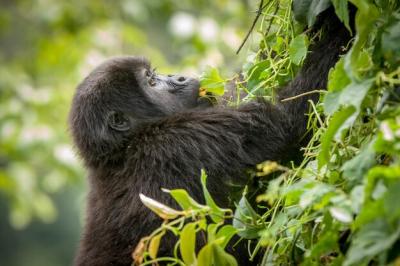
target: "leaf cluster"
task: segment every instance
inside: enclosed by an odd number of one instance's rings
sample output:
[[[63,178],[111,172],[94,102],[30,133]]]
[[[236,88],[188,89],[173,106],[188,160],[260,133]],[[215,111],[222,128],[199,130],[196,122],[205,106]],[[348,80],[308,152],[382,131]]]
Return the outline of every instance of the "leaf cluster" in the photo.
[[[225,235],[219,229],[220,236],[230,237],[234,229],[240,237],[254,242],[256,247],[249,252],[252,259],[261,254],[261,265],[397,265],[400,261],[400,208],[398,195],[400,188],[400,2],[392,0],[294,0],[290,1],[269,1],[265,7],[259,31],[263,37],[258,50],[250,55],[243,69],[243,80],[238,82],[239,89],[247,93],[246,100],[256,95],[271,97],[279,86],[292,79],[307,53],[308,43],[313,41],[304,32],[305,27],[313,25],[317,15],[332,5],[338,16],[350,30],[348,8],[350,3],[357,7],[354,38],[351,48],[338,62],[329,74],[328,91],[322,94],[319,104],[311,102],[308,127],[314,136],[305,148],[303,161],[297,166],[281,166],[270,161],[260,165],[258,175],[265,180],[263,192],[258,195],[257,202],[265,208],[256,212],[245,194],[237,204],[232,225]],[[200,226],[198,221],[193,225],[181,226],[177,233],[180,237],[179,245],[193,242],[187,232],[207,231],[220,226],[222,221],[213,219]],[[189,256],[181,254],[184,264],[199,265],[231,265],[233,259],[227,255],[200,264],[199,253],[196,260],[191,249]],[[205,216],[223,214],[209,201],[202,209]],[[206,246],[211,250],[213,245],[219,245],[219,250],[208,254],[219,254],[223,247],[215,242],[217,238],[209,236]],[[217,82],[223,80],[216,71],[209,71]],[[183,211],[188,210],[188,206],[181,204]],[[215,83],[206,81],[205,85],[210,84],[215,87]]]

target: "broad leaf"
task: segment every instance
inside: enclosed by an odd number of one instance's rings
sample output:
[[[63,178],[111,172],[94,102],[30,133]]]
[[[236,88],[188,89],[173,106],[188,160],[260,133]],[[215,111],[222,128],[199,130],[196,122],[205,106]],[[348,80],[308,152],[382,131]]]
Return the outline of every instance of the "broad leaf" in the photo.
[[[207,206],[202,205],[197,202],[191,197],[189,195],[186,190],[182,189],[178,189],[170,190],[164,189],[162,190],[170,194],[177,202],[181,207],[184,210],[189,210],[194,209],[192,210],[207,208]]]
[[[203,247],[200,251],[198,257],[198,266],[236,266],[237,264],[235,258],[231,255],[225,252],[222,247],[221,247],[217,244],[213,242],[212,242]]]
[[[325,10],[330,6],[330,0],[294,0],[293,3],[293,12],[296,20],[301,23],[309,26],[310,27],[313,25],[318,15]]]
[[[324,99],[324,110],[326,114],[331,115],[337,111],[342,106],[353,106],[358,112],[360,109],[363,101],[374,81],[373,79],[366,79],[361,82],[353,82],[349,84],[344,88],[340,91],[329,92]]]
[[[351,29],[349,25],[349,15],[348,4],[348,0],[331,0],[333,5],[334,5],[336,15],[337,15],[339,19],[343,22],[347,29],[351,32]]]
[[[220,75],[218,71],[218,69],[211,67],[207,67],[200,77],[200,81],[201,85],[202,88],[206,89],[207,92],[210,92],[216,95],[220,95],[220,96],[224,94],[225,81]]]
[[[343,266],[357,265],[361,265],[373,257],[388,249],[399,239],[400,235],[400,223],[396,223],[398,224],[397,228],[393,231],[391,231],[390,226],[382,219],[378,219],[373,222],[361,228],[355,235],[352,240],[350,248],[346,255],[346,259]]]
[[[308,38],[306,34],[300,34],[293,39],[290,44],[289,51],[290,58],[293,63],[297,65],[300,65],[305,58],[307,54],[308,46],[309,43]]]
[[[349,0],[358,8],[355,21],[357,34],[352,48],[346,57],[346,61],[345,68],[349,75],[351,79],[359,80],[360,79],[357,74],[357,67],[356,63],[363,46],[368,39],[369,34],[374,31],[371,30],[375,27],[375,22],[379,15],[379,13],[376,7],[372,2],[364,0]]]
[[[353,183],[361,183],[365,174],[376,162],[375,157],[375,153],[374,148],[375,142],[374,140],[364,146],[356,156],[349,160],[345,162],[341,169],[344,171],[344,177]]]
[[[223,238],[223,242],[219,245],[224,249],[234,235],[237,233],[237,229],[231,225],[226,225],[219,229],[216,235],[217,240],[218,239]]]
[[[243,195],[235,211],[233,222],[233,226],[238,230],[238,235],[245,238],[250,239],[258,237],[259,232],[263,229],[263,227],[252,223],[257,220],[259,216],[258,215],[247,200],[244,194]]]
[[[224,216],[227,211],[230,211],[227,209],[223,209],[219,207],[218,206],[212,198],[206,186],[207,175],[206,174],[204,170],[202,170],[201,173],[201,182],[203,190],[203,192],[206,202],[207,205],[211,208],[212,212],[210,215],[211,219],[216,223],[222,222],[224,220]]]
[[[400,60],[400,50],[399,46],[400,40],[400,13],[396,13],[396,15],[392,17],[392,21],[390,21],[388,26],[385,29],[382,34],[381,42],[383,55],[387,60],[394,63],[395,64],[399,64]]]
[[[345,122],[353,115],[356,110],[353,106],[349,106],[349,107],[343,109],[335,114],[330,121],[329,127],[322,137],[321,150],[318,156],[318,164],[319,168],[320,168],[329,162],[330,156],[329,154],[330,150],[331,143],[334,138],[336,134]]]
[[[195,251],[196,235],[196,224],[194,223],[188,223],[190,224],[186,224],[182,231],[180,235],[180,245],[179,245],[182,258],[186,265],[194,265],[196,261]]]
[[[155,259],[157,257],[157,253],[159,248],[160,242],[162,237],[165,233],[165,231],[162,231],[162,232],[155,236],[151,239],[149,244],[148,251],[151,258]]]

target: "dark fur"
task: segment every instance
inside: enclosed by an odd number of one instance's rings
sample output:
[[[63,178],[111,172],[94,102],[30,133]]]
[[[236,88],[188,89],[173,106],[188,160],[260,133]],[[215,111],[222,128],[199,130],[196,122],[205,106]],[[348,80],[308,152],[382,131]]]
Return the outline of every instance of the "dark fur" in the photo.
[[[120,57],[109,60],[97,68],[80,84],[74,97],[70,115],[70,126],[73,138],[89,172],[89,188],[86,223],[75,265],[95,266],[108,265],[128,265],[132,263],[131,254],[140,238],[150,234],[162,221],[140,202],[138,195],[142,193],[168,205],[176,206],[168,194],[161,192],[161,188],[184,188],[198,201],[203,202],[199,175],[202,167],[209,173],[208,186],[213,196],[220,205],[227,206],[227,183],[243,181],[243,171],[265,160],[280,160],[289,155],[294,148],[298,148],[300,139],[304,136],[306,129],[306,115],[309,99],[316,101],[319,97],[314,94],[276,105],[263,101],[256,101],[245,104],[236,109],[216,107],[205,107],[192,99],[192,93],[198,93],[198,84],[196,80],[187,79],[180,96],[171,96],[166,89],[176,87],[177,77],[161,77],[165,82],[159,93],[146,86],[139,72],[144,68],[149,68],[149,64],[145,59],[136,57]],[[349,40],[349,35],[337,20],[333,18],[329,20],[328,32],[312,49],[303,67],[295,79],[279,93],[279,100],[312,90],[325,88],[328,71],[335,63],[342,48]],[[109,114],[115,110],[122,114],[130,128],[126,130],[115,130],[109,120]],[[170,252],[174,244],[172,238],[166,238],[161,246],[160,254]]]

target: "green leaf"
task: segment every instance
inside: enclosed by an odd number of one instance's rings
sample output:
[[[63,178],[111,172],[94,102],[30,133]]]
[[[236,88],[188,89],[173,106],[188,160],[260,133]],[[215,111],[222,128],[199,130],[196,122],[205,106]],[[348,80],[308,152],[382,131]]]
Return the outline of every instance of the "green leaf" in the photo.
[[[332,118],[329,123],[329,127],[328,128],[322,137],[321,146],[321,150],[319,154],[318,155],[318,164],[320,170],[323,166],[329,162],[330,156],[329,157],[331,143],[334,138],[336,134],[345,122],[354,114],[356,110],[353,106],[349,106],[349,107],[343,109],[335,114]]]
[[[322,142],[321,151],[318,157],[319,169],[329,161],[329,150],[331,141],[335,138],[339,138],[344,129],[348,129],[353,123],[361,110],[361,105],[374,80],[372,79],[366,79],[359,82],[354,81],[340,91],[330,92],[325,96],[324,103],[324,109],[327,114],[334,114],[330,122],[327,130],[322,137]],[[337,111],[342,106],[346,106],[341,111]]]
[[[278,54],[282,53],[284,51],[285,45],[285,40],[280,36],[276,36],[274,44],[271,48]]]
[[[368,51],[362,50],[359,54],[357,60],[353,63],[356,69],[358,74],[362,74],[362,73],[367,71],[370,70],[373,65],[371,57]]]
[[[325,195],[330,192],[334,190],[333,189],[332,187],[326,184],[318,182],[312,182],[306,187],[300,197],[299,204],[301,208],[305,209],[313,204],[319,200]]]
[[[186,265],[194,265],[196,261],[195,251],[196,235],[196,224],[194,223],[190,223],[185,225],[185,226],[180,234],[180,252],[183,260]]]
[[[208,243],[210,244],[205,245],[199,252],[197,259],[197,265],[200,266],[213,266],[212,247],[211,248],[212,243]]]
[[[351,245],[345,259],[344,266],[357,265],[362,265],[370,259],[384,251],[389,249],[400,237],[400,223],[397,223],[397,228],[393,231],[389,228],[391,228],[384,219],[378,219],[373,222],[368,224],[360,229],[355,235],[352,240]]]
[[[339,19],[343,22],[347,29],[351,32],[351,29],[349,25],[349,17],[348,4],[348,0],[331,0],[333,5],[334,5],[336,15],[337,15]]]
[[[364,205],[353,224],[353,229],[358,229],[376,219],[379,218],[385,217],[386,221],[397,224],[400,216],[400,208],[398,208],[398,192],[400,188],[400,167],[392,166],[393,167],[381,166],[375,166],[368,172],[367,181],[365,187],[364,197],[365,199]],[[378,189],[383,186],[385,190]]]
[[[237,263],[234,257],[226,252],[224,250],[222,247],[214,243],[210,246],[212,246],[212,253],[214,264],[212,265],[230,266],[235,266],[238,264]]]
[[[289,47],[289,53],[291,61],[296,65],[300,65],[306,56],[307,55],[308,47],[309,42],[306,34],[301,34],[292,39],[292,40]]]
[[[328,253],[338,249],[338,234],[337,232],[332,230],[333,231],[328,231],[324,232],[321,236],[320,235],[317,242],[314,246],[313,244],[310,254],[310,258],[316,258],[320,257],[324,255],[324,253]],[[311,264],[314,265],[316,264]]]
[[[356,33],[355,41],[350,52],[346,55],[345,60],[345,68],[348,73],[349,77],[353,80],[359,80],[360,78],[357,73],[357,60],[360,56],[361,51],[363,46],[368,39],[369,34],[372,32],[375,27],[375,23],[377,18],[379,17],[379,13],[376,6],[371,1],[365,0],[349,0],[358,8],[356,15],[355,21],[356,29],[357,35]]]
[[[189,210],[193,209],[194,210],[207,208],[207,206],[202,205],[197,202],[192,198],[189,195],[186,190],[182,189],[178,189],[170,190],[164,189],[162,190],[170,194],[177,202],[181,207],[184,210]]]
[[[331,92],[335,92],[342,91],[346,86],[350,84],[351,81],[346,72],[344,68],[344,60],[342,57],[336,64],[334,68],[329,71],[328,80],[328,91]]]
[[[216,240],[218,238],[216,238],[218,227],[221,225],[219,224],[209,224],[207,228],[207,238],[208,242],[212,242]]]
[[[223,209],[219,207],[218,206],[212,198],[206,186],[207,175],[206,174],[204,170],[202,170],[201,173],[201,182],[203,190],[203,192],[206,202],[207,205],[211,208],[212,212],[210,215],[211,219],[216,223],[223,222],[225,213],[231,210],[227,209]]]
[[[400,219],[400,209],[398,204],[398,200],[400,188],[400,178],[399,176],[399,180],[395,182],[390,182],[390,184],[388,190],[385,194],[383,200],[384,200],[385,212],[388,219],[387,219],[389,223],[396,224]]]
[[[308,27],[311,27],[314,23],[318,15],[325,10],[330,6],[330,0],[294,0],[292,5],[295,18],[300,23],[308,25]]]
[[[371,196],[375,187],[377,180],[382,179],[389,180],[387,181],[394,180],[398,180],[400,177],[400,167],[398,166],[390,166],[392,167],[383,166],[379,165],[372,168],[368,173],[367,179],[367,183],[365,188],[365,192],[367,197]]]
[[[265,79],[265,75],[269,72],[264,72],[269,68],[271,64],[270,60],[265,60],[258,62],[249,68],[247,72],[247,76],[248,81],[247,83],[247,87],[252,93],[256,93],[257,88],[259,88],[258,85]]]
[[[376,141],[374,140],[363,146],[360,151],[356,156],[349,160],[345,162],[341,168],[343,171],[344,177],[352,183],[361,183],[364,176],[371,167],[376,164],[374,146]]]
[[[151,258],[155,259],[157,256],[157,255],[159,248],[160,242],[162,237],[165,233],[165,231],[162,231],[162,232],[153,237],[150,241],[148,249],[149,254]]]
[[[275,244],[277,238],[279,238],[279,235],[283,228],[287,227],[288,225],[289,218],[287,214],[283,212],[280,212],[274,219],[274,220],[270,222],[274,223],[268,228],[267,228],[260,232],[260,243],[264,246],[271,246]]]
[[[202,88],[206,89],[206,91],[220,96],[224,94],[225,81],[220,75],[218,71],[218,69],[208,66],[205,71],[201,74],[200,79],[200,83]]]
[[[390,21],[387,26],[384,30],[381,37],[381,45],[383,54],[386,60],[387,60],[394,63],[394,64],[398,64],[400,60],[400,50],[399,46],[400,40],[400,13],[396,13],[396,14],[392,16]]]
[[[225,252],[222,247],[213,242],[212,242],[203,247],[200,251],[198,257],[198,266],[236,266],[237,264],[235,258],[231,255]]]
[[[388,190],[383,197],[384,203],[385,212],[388,219],[387,219],[390,223],[395,224],[400,220],[400,209],[398,205],[398,196],[400,189],[400,176],[399,176],[397,181],[392,182],[388,182],[390,183]]]
[[[219,245],[223,248],[227,247],[226,246],[234,235],[237,233],[237,229],[231,225],[226,225],[219,229],[216,235],[216,239],[223,238],[223,242]]]
[[[238,235],[247,239],[252,239],[258,237],[258,233],[264,228],[255,224],[255,223],[259,217],[258,215],[247,200],[244,194],[236,208],[233,220],[233,225],[238,231]]]
[[[324,99],[324,110],[326,114],[331,115],[338,110],[342,106],[354,106],[357,111],[359,111],[362,103],[364,99],[372,85],[375,79],[366,79],[359,82],[353,82],[347,85],[346,87],[339,91],[328,92]]]

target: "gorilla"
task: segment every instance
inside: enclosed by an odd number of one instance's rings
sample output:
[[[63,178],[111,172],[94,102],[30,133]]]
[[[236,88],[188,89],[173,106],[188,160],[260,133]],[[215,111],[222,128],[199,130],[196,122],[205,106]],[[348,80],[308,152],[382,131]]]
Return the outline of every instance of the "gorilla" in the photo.
[[[127,56],[111,58],[93,70],[78,86],[73,100],[69,119],[70,129],[75,145],[87,168],[90,191],[87,198],[86,222],[75,264],[81,266],[132,265],[131,253],[141,238],[148,235],[161,224],[161,220],[140,202],[139,192],[172,207],[177,205],[169,195],[162,192],[161,188],[173,189],[182,188],[200,202],[204,202],[199,176],[202,168],[208,173],[208,189],[220,207],[229,206],[227,187],[231,184],[246,184],[246,170],[265,160],[279,161],[290,157],[299,146],[306,133],[308,100],[317,101],[319,95],[308,92],[326,87],[328,73],[349,41],[351,36],[335,16],[324,23],[325,33],[312,47],[302,67],[295,78],[286,87],[281,88],[275,104],[262,100],[249,101],[236,108],[213,106],[199,96],[199,83],[198,79],[177,75],[160,75],[153,70],[148,60],[142,57]],[[158,254],[169,254],[174,246],[174,238],[164,237]],[[302,94],[289,101],[280,100]]]

